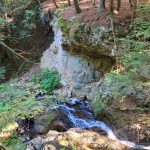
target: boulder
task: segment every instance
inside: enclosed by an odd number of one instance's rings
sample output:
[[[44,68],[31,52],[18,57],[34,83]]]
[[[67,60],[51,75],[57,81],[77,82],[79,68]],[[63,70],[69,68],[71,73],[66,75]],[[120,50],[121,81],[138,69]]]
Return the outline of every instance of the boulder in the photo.
[[[49,150],[47,149],[54,150],[58,150],[62,148],[69,149],[67,150],[72,150],[72,148],[75,148],[83,150],[103,149],[116,150],[129,150],[130,148],[122,144],[117,141],[111,140],[107,137],[98,133],[95,132],[82,129],[77,129],[71,128],[73,129],[69,129],[67,132],[63,132],[49,131],[46,135],[42,136],[36,138],[31,141],[31,145],[26,149],[29,150],[33,150],[31,146],[32,144],[33,148],[35,146],[39,148],[37,149],[44,150]],[[39,143],[36,142],[40,141],[39,142]],[[30,149],[29,148],[30,146]]]
[[[140,78],[147,81],[148,80],[150,80],[150,65],[145,65],[141,67],[140,67],[138,71],[138,76],[139,74]]]
[[[79,100],[76,98],[72,98],[68,99],[65,103],[69,106],[75,106],[79,104],[80,104],[80,100]]]
[[[49,131],[53,122],[57,119],[58,114],[55,112],[50,112],[46,114],[44,114],[40,116],[34,120],[34,128],[36,132],[36,133],[41,134],[43,134]]]
[[[55,120],[57,121],[54,121],[52,125],[52,129],[58,131],[59,132],[63,132],[67,130],[67,128],[65,124],[60,120]]]
[[[19,126],[18,125],[16,122],[13,122],[8,124],[3,128],[1,129],[0,134],[0,142],[3,142],[8,139],[12,136],[13,136],[13,135],[16,131]]]

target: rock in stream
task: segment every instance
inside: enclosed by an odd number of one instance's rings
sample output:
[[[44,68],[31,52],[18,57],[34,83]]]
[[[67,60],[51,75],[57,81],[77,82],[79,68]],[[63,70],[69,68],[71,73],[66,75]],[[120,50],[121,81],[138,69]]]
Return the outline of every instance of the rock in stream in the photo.
[[[59,130],[60,132],[52,130],[50,130],[47,134],[43,135],[39,135],[35,138],[29,141],[28,143],[27,150],[61,150],[59,149],[64,148],[67,150],[73,150],[71,149],[75,148],[78,150],[92,150],[96,149],[99,150],[101,149],[118,150],[143,149],[145,149],[149,150],[150,148],[150,147],[147,146],[137,145],[134,143],[128,141],[124,141],[117,138],[109,126],[104,123],[105,122],[97,121],[96,118],[90,109],[90,108],[87,101],[85,100],[79,100],[76,98],[72,98],[63,103],[59,103],[60,107],[59,110],[62,118],[58,117],[60,118],[54,123],[58,124],[54,127],[59,126]],[[66,127],[65,129],[61,128],[65,126]]]

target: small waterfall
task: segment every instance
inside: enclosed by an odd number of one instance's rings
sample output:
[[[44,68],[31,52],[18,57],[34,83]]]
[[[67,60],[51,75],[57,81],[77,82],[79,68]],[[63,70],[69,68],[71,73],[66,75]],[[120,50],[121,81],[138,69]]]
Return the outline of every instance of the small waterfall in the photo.
[[[72,127],[77,128],[82,128],[89,129],[93,127],[97,127],[101,129],[106,132],[109,138],[113,140],[115,140],[123,144],[132,148],[138,149],[149,150],[150,150],[150,146],[136,145],[135,143],[127,141],[124,141],[117,138],[113,132],[110,127],[103,122],[95,120],[95,117],[89,107],[87,102],[85,101],[80,101],[75,98],[71,98],[70,101],[71,105],[65,104],[61,104],[60,107],[63,112],[65,112],[66,115],[73,125]],[[77,111],[80,111],[85,114],[85,118],[78,115],[77,116]]]
[[[60,104],[60,106],[61,110],[65,113],[70,121],[74,125],[71,127],[78,128],[88,128],[97,127],[105,131],[110,139],[115,140],[119,142],[132,148],[150,150],[150,146],[136,145],[135,143],[118,139],[113,132],[110,127],[103,122],[99,121],[96,120],[95,117],[89,107],[87,102],[78,100],[76,98],[72,98],[71,101],[74,106],[70,106],[66,104]],[[58,25],[58,20],[56,16],[54,16],[54,18],[52,22],[51,21],[51,26],[53,26],[53,28],[55,35],[54,40],[50,47],[47,51],[44,52],[44,56],[41,61],[42,66],[40,67],[45,68],[47,67],[51,69],[56,68],[62,75],[66,76],[70,73],[66,71],[69,68],[77,72],[79,63],[78,62],[78,65],[75,64],[79,61],[74,61],[74,63],[70,63],[70,65],[69,67],[68,61],[69,57],[74,57],[67,52],[64,52],[62,46],[62,32]],[[85,114],[85,117],[80,117],[82,116],[77,115],[77,111],[80,111]],[[78,103],[77,107],[75,107],[76,105],[76,103]],[[74,59],[77,60],[79,60],[75,57]],[[54,53],[57,53],[57,55],[55,54]]]

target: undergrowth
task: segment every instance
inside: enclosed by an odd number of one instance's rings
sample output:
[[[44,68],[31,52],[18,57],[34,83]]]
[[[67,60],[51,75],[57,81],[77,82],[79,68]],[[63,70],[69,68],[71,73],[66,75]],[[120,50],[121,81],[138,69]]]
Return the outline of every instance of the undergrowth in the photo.
[[[111,72],[106,74],[104,80],[105,84],[111,89],[112,94],[113,94],[115,99],[120,99],[118,100],[122,101],[124,96],[133,96],[138,99],[142,99],[140,100],[144,102],[144,98],[145,100],[149,93],[145,90],[149,89],[150,85],[150,32],[150,4],[148,3],[141,5],[137,10],[137,17],[133,22],[133,28],[130,34],[128,34],[125,38],[121,38],[117,39],[119,44],[121,45],[122,49],[117,52],[117,55],[116,68],[111,71]],[[95,108],[97,112],[101,112],[102,108],[103,107],[100,107],[105,105],[105,103],[102,106],[101,101],[102,102],[101,98],[95,103],[96,105],[100,103],[100,105]],[[142,109],[146,110],[141,102],[138,107],[140,112]],[[141,94],[143,91],[143,95]]]
[[[26,144],[21,141],[15,133],[11,138],[11,139],[4,141],[3,145],[8,148],[10,149],[8,150],[25,150],[26,148]]]
[[[149,50],[150,44],[150,21],[149,23],[150,15],[150,4],[144,4],[146,5],[142,5],[138,8],[137,13],[139,16],[134,20],[133,24],[133,28],[132,32],[123,39],[119,39],[124,47],[122,51],[118,53],[119,61],[120,59],[121,64],[119,67],[120,70],[116,70],[112,71],[112,73],[107,75],[105,79],[106,82],[110,84],[115,91],[122,92],[121,89],[126,86],[133,86],[136,88],[142,88],[143,84],[143,83],[148,82],[149,79],[145,76],[141,76],[140,73],[142,71],[143,67],[145,67],[145,71],[146,73],[149,68],[148,67],[150,64],[150,48]],[[113,82],[114,84],[110,83]]]
[[[51,90],[53,90],[60,87],[61,86],[60,81],[60,76],[58,72],[56,71],[50,71],[47,69],[45,69],[38,74],[33,77],[32,81],[36,84],[40,84],[41,88],[47,92],[49,92],[49,93],[53,91]]]
[[[19,139],[15,137],[14,136],[13,131],[8,131],[5,129],[9,126],[14,126],[13,124],[17,122],[17,120],[20,120],[31,119],[35,117],[45,111],[46,106],[57,107],[57,104],[51,100],[49,99],[53,97],[52,95],[47,95],[44,99],[40,100],[36,99],[35,95],[40,92],[51,91],[55,88],[58,88],[60,85],[60,75],[55,71],[50,71],[46,69],[45,69],[36,75],[34,75],[32,80],[27,83],[22,83],[18,80],[12,80],[6,83],[0,84],[0,142],[4,142],[4,145],[9,146],[15,146],[15,143],[18,143]],[[7,140],[5,140],[5,136],[6,132],[9,136],[7,137],[11,137],[9,134],[11,133],[13,136]]]

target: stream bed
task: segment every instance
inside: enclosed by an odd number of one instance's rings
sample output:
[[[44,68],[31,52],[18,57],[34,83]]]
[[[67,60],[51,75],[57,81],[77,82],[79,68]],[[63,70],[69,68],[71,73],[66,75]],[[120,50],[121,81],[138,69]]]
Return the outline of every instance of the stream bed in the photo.
[[[125,145],[131,148],[138,149],[143,149],[150,150],[150,146],[148,146],[138,145],[132,142],[122,140],[117,138],[115,134],[113,132],[111,128],[103,122],[99,121],[96,120],[96,118],[90,109],[88,102],[83,100],[82,101],[77,99],[78,98],[71,98],[65,103],[60,105],[61,110],[64,112],[70,121],[71,125],[72,123],[72,128],[81,128],[86,129],[95,128],[93,127],[99,128],[99,129],[104,131],[107,135],[109,139],[117,141],[120,143]]]
[[[56,119],[52,124],[48,124],[48,129],[46,132],[40,133],[33,132],[32,135],[34,135],[33,137],[29,138],[27,139],[29,140],[24,140],[27,144],[27,149],[25,150],[60,150],[60,149],[65,147],[65,150],[72,150],[73,145],[74,146],[79,150],[91,150],[95,149],[99,150],[101,149],[105,149],[105,145],[111,150],[130,150],[134,149],[139,150],[150,150],[150,146],[146,146],[138,144],[133,142],[127,141],[117,137],[114,132],[110,127],[111,125],[110,126],[105,123],[101,121],[98,121],[96,117],[90,108],[90,106],[86,98],[80,100],[76,98],[70,98],[65,101],[66,102],[61,102],[57,101],[58,106],[60,107],[54,108],[50,107],[49,111],[53,113],[57,113],[57,115]],[[39,117],[41,118],[37,121],[32,120],[34,121],[30,129],[29,127],[29,132],[33,131],[33,129],[37,128],[37,132],[41,129],[40,125],[36,125],[35,127],[36,122],[40,122],[44,124],[48,121],[49,116],[51,117],[52,113],[48,115],[44,115]],[[28,136],[29,137],[25,131],[24,134]],[[53,123],[56,124],[53,127]],[[56,101],[56,99],[53,100]],[[92,144],[92,149],[91,147]]]

